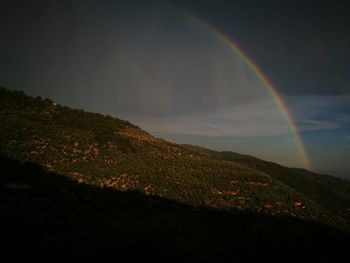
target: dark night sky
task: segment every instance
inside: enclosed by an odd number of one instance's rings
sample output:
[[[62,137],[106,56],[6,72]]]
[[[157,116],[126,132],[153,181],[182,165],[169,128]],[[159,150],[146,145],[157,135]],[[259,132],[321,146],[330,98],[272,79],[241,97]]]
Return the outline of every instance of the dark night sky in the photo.
[[[3,0],[0,4],[0,86],[22,90],[29,94],[52,98],[62,104],[126,118],[154,134],[177,142],[197,144],[217,149],[231,150],[249,154],[291,166],[304,166],[289,126],[280,110],[249,66],[216,35],[186,14],[182,10],[204,21],[237,43],[256,63],[275,85],[288,106],[300,133],[315,170],[321,172],[349,178],[350,130],[350,8],[346,1],[188,1],[95,1],[27,1]]]

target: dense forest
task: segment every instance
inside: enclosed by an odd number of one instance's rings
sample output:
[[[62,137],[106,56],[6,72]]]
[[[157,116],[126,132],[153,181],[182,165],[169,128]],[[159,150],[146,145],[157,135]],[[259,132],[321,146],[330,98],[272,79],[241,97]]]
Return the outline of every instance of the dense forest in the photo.
[[[250,258],[264,255],[269,259],[281,260],[274,251],[290,252],[289,259],[299,259],[304,252],[317,261],[333,259],[345,253],[349,240],[350,183],[330,176],[320,175],[300,169],[292,169],[251,157],[229,152],[217,152],[193,146],[174,144],[153,136],[133,124],[115,117],[68,108],[48,99],[30,97],[21,92],[0,88],[0,104],[1,208],[2,241],[7,241],[8,252],[15,247],[28,248],[30,254],[39,251],[57,254],[70,251],[80,257],[93,252],[100,253],[113,249],[124,253],[121,258],[136,257],[134,250],[144,251],[145,255],[170,256],[177,260],[206,258],[214,260],[234,253],[238,262]],[[335,244],[334,251],[328,249]]]

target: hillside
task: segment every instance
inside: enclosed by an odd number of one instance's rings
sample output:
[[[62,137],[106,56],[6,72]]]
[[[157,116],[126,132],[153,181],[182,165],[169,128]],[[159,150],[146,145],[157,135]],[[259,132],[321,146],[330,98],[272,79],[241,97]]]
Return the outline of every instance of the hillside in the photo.
[[[2,245],[2,257],[9,257],[14,260],[33,258],[39,260],[66,259],[91,260],[91,256],[103,259],[112,257],[128,261],[139,259],[147,259],[167,261],[205,261],[226,260],[228,256],[235,262],[245,262],[266,259],[270,262],[292,262],[308,260],[312,262],[329,262],[340,261],[347,255],[350,242],[350,236],[324,225],[285,216],[281,217],[272,217],[267,215],[220,210],[203,207],[194,207],[167,199],[154,196],[148,196],[136,191],[117,191],[76,183],[68,178],[47,171],[42,167],[34,163],[24,163],[0,157],[0,214],[0,241]]]
[[[327,209],[348,219],[350,219],[350,182],[342,179],[327,175],[318,174],[304,169],[292,168],[288,168],[275,163],[266,161],[250,156],[228,151],[222,151],[222,152],[211,150],[196,146],[188,145],[182,145],[185,147],[198,153],[224,160],[230,161],[244,165],[268,174],[273,178],[291,187]]]
[[[0,151],[2,167],[1,178],[1,208],[6,216],[1,223],[5,226],[12,223],[19,227],[22,223],[29,228],[34,226],[41,235],[35,245],[41,247],[67,242],[76,245],[82,239],[86,242],[95,242],[84,237],[97,219],[97,225],[92,236],[98,240],[100,249],[119,233],[131,243],[147,242],[146,238],[159,232],[152,240],[159,246],[167,246],[166,251],[174,244],[184,256],[192,254],[185,249],[192,249],[200,254],[208,248],[219,251],[238,245],[247,250],[251,246],[267,249],[263,244],[266,238],[279,248],[279,240],[283,240],[293,246],[299,242],[299,238],[305,239],[306,250],[329,244],[329,240],[344,240],[340,244],[347,244],[348,236],[334,229],[349,230],[348,220],[336,214],[324,204],[271,172],[237,160],[223,160],[217,156],[200,153],[194,149],[171,143],[151,135],[131,123],[113,117],[71,109],[47,99],[28,97],[24,93],[0,88]],[[60,224],[69,230],[63,237],[50,228]],[[85,249],[93,244],[86,243],[78,245],[79,249]],[[319,231],[324,234],[314,236]],[[118,244],[124,243],[120,238]],[[293,178],[293,173],[287,176]],[[342,245],[337,248],[342,251]]]

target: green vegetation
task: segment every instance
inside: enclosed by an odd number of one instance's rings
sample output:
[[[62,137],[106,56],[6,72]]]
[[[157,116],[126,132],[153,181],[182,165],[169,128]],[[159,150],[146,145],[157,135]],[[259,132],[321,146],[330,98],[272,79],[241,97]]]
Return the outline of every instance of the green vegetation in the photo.
[[[236,244],[241,240],[247,244],[256,238],[254,231],[269,239],[280,237],[276,232],[269,235],[265,231],[278,231],[279,227],[288,233],[286,238],[294,238],[287,225],[291,223],[291,231],[298,233],[311,225],[311,229],[326,228],[313,222],[317,222],[343,230],[350,230],[346,212],[349,207],[349,183],[332,177],[319,175],[301,170],[287,168],[251,157],[228,152],[221,153],[197,147],[177,145],[152,136],[131,123],[109,116],[70,109],[47,99],[27,97],[24,93],[0,88],[0,153],[3,167],[11,167],[1,172],[1,200],[7,200],[2,208],[9,217],[9,223],[15,216],[12,211],[17,206],[21,218],[40,224],[53,221],[59,225],[60,220],[71,227],[84,222],[80,233],[85,233],[92,223],[83,221],[98,217],[99,225],[96,234],[101,243],[103,233],[112,238],[102,225],[106,223],[110,227],[126,236],[134,235],[141,239],[159,230],[163,231],[159,240],[166,242],[165,236],[171,235],[179,241],[193,247],[213,246],[213,233],[219,230],[222,240],[218,243],[225,247],[225,242]],[[196,237],[181,233],[193,227],[197,227],[195,231]],[[43,243],[48,238],[52,245],[51,234],[44,231]],[[207,218],[210,223],[196,223],[200,217]],[[143,220],[151,220],[144,230],[141,229]],[[140,219],[130,223],[126,223],[133,215]],[[113,211],[117,211],[124,219],[116,220],[117,216]],[[133,233],[122,230],[126,227],[134,228]],[[168,220],[172,222],[163,229],[163,223]],[[224,225],[215,228],[215,220]],[[78,242],[82,236],[78,235],[72,242]],[[71,222],[63,217],[72,214]],[[211,240],[208,244],[200,243],[207,238]],[[157,208],[152,215],[149,206]],[[233,230],[233,226],[240,228],[242,224],[243,230]],[[109,217],[116,221],[115,226]],[[185,227],[179,226],[186,221]],[[83,244],[84,249],[90,244]],[[245,230],[249,236],[244,237]],[[125,209],[129,211],[123,215]]]
[[[228,151],[220,152],[190,145],[183,145],[184,147],[205,155],[214,157],[218,159],[230,161],[261,171],[269,175],[274,179],[280,181],[308,197],[316,203],[322,206],[330,211],[346,218],[350,220],[350,182],[342,179],[327,175],[318,174],[302,169],[284,167],[275,163],[261,160],[257,158]]]

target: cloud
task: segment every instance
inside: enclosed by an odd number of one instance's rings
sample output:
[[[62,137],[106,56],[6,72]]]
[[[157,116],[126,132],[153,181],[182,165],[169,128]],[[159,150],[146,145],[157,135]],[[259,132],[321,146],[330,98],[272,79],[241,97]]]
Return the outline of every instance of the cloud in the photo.
[[[347,116],[336,116],[335,119],[326,121],[324,120],[312,119],[308,118],[300,121],[295,122],[299,130],[299,131],[304,132],[310,131],[325,130],[331,130],[339,128],[345,124],[349,123],[350,122],[350,118]]]
[[[279,110],[277,110],[274,102],[270,98],[265,98],[253,103],[225,107],[212,111],[204,111],[186,115],[162,117],[129,116],[127,117],[151,132],[178,134],[210,136],[243,136],[241,137],[284,135],[289,134],[290,130],[288,124]]]
[[[178,116],[157,117],[137,116],[128,115],[126,117],[151,132],[167,134],[192,135],[219,137],[231,136],[236,137],[260,137],[283,136],[290,136],[292,132],[290,125],[271,97],[264,97],[251,103],[226,106],[216,110],[208,111],[204,111]],[[304,132],[328,130],[334,130],[342,127],[350,123],[350,115],[341,111],[343,106],[346,106],[347,99],[342,96],[294,96],[292,97],[285,97],[285,101],[290,105],[289,109],[300,132]]]
[[[319,96],[313,95],[311,96],[286,96],[284,99],[290,110],[297,126],[301,132],[324,130],[334,130],[350,123],[350,96],[346,95],[338,96]]]

